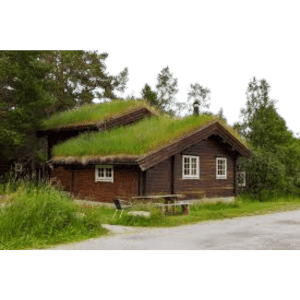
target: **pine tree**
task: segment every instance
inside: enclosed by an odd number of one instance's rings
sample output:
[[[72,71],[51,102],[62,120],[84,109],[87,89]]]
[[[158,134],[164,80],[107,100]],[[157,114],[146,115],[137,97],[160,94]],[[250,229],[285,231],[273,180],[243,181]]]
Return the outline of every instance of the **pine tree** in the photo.
[[[245,105],[239,108],[238,119],[232,123],[238,130],[241,135],[245,137],[249,134],[251,130],[250,125],[252,119],[257,111],[261,106],[266,106],[264,107],[271,106],[276,107],[276,104],[280,102],[280,100],[271,97],[270,95],[272,91],[272,86],[268,80],[264,77],[257,79],[257,75],[252,75],[254,76],[249,77],[246,87],[245,94]]]
[[[49,88],[51,81],[47,75],[52,71],[52,66],[47,63],[43,60],[43,54],[39,51],[0,51],[0,137],[1,153],[7,157],[12,155],[16,148],[24,144],[27,140],[32,131],[38,129],[41,121],[46,115],[46,111],[56,100]]]
[[[277,112],[273,104],[271,104],[266,107],[262,106],[255,113],[251,125],[251,129],[248,134],[248,138],[251,143],[253,155],[247,163],[247,173],[252,175],[252,184],[251,188],[262,197],[263,193],[267,192],[273,194],[278,192],[291,193],[298,192],[300,177],[298,162],[300,158],[300,149],[291,133],[287,128],[284,120]]]
[[[164,111],[168,113],[174,114],[175,112],[174,108],[176,101],[175,95],[178,93],[177,83],[177,78],[173,78],[173,74],[170,71],[168,65],[166,68],[162,69],[162,71],[158,74],[157,78],[158,82],[156,86],[157,92],[157,98],[158,104],[157,106]]]
[[[108,53],[102,53],[100,54],[96,51],[50,51],[45,56],[45,60],[53,66],[51,74],[49,74],[52,79],[52,90],[57,100],[53,106],[49,111],[49,113],[68,109],[83,104],[91,103],[94,98],[103,99],[116,99],[117,97],[115,93],[117,91],[123,92],[125,90],[128,79],[128,69],[126,68],[117,75],[115,76],[110,75],[106,70],[105,62],[108,57]]]
[[[225,116],[224,117],[224,112],[222,107],[221,107],[217,115],[220,119],[226,122],[227,122],[227,120]]]
[[[141,98],[146,100],[151,105],[155,106],[159,106],[159,103],[157,97],[157,93],[151,89],[151,87],[147,84],[146,83],[144,87],[141,91]]]

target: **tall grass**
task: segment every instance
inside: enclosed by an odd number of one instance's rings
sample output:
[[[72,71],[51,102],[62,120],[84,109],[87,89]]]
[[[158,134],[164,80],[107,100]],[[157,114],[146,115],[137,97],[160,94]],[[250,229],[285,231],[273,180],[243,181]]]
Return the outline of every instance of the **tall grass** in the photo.
[[[97,104],[90,104],[84,105],[78,108],[54,114],[48,119],[43,122],[43,129],[58,128],[64,126],[72,125],[85,124],[91,124],[95,122],[99,122],[107,119],[116,115],[123,114],[127,112],[131,111],[140,107],[147,107],[149,110],[157,112],[156,110],[144,101],[128,100],[113,100],[115,101],[105,103]]]
[[[74,204],[70,197],[58,190],[50,184],[38,184],[27,182],[20,182],[13,184],[6,184],[1,188],[4,193],[9,196],[9,201],[1,205],[0,212],[0,249],[16,249],[41,248],[48,245],[79,240],[104,234],[105,230],[101,227],[99,219],[92,214],[82,215],[82,210]]]

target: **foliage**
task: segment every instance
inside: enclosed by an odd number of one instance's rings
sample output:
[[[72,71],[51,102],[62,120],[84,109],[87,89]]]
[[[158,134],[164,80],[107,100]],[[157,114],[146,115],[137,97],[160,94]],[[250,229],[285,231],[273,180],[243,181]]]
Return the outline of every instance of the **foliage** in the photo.
[[[45,57],[46,61],[53,66],[52,72],[48,75],[52,80],[52,91],[55,96],[56,100],[55,104],[50,109],[48,113],[51,113],[57,111],[61,111],[85,104],[92,103],[93,98],[104,99],[117,99],[115,92],[118,91],[124,92],[128,79],[128,69],[126,68],[117,75],[115,76],[110,75],[106,70],[105,60],[108,58],[108,53],[102,53],[100,54],[96,51],[49,51]]]
[[[208,108],[209,108],[210,104],[210,95],[211,91],[207,88],[202,87],[200,84],[196,83],[190,85],[190,89],[188,92],[188,101],[193,103],[194,104],[198,104],[199,106],[200,111],[201,113],[201,109]]]
[[[105,61],[108,56],[107,52],[100,54],[94,51],[0,51],[0,143],[1,147],[0,154],[10,159],[18,158],[24,159],[28,162],[33,161],[37,151],[37,138],[33,136],[33,131],[40,129],[41,122],[46,116],[55,112],[73,108],[92,101],[96,97],[103,99],[111,99],[116,97],[115,91],[124,91],[128,78],[128,72],[127,68],[114,77],[106,71]],[[19,153],[24,154],[20,158]]]
[[[157,97],[157,92],[153,91],[149,85],[147,84],[146,83],[143,89],[142,88],[141,95],[142,99],[144,99],[151,105],[159,107],[159,103]]]
[[[174,114],[174,109],[172,108],[175,103],[175,95],[177,94],[178,90],[177,86],[178,82],[177,83],[177,78],[173,78],[173,74],[170,71],[168,65],[166,68],[162,69],[162,71],[158,74],[157,79],[157,86],[156,84],[157,93],[158,107],[164,111],[168,113]]]
[[[32,130],[39,128],[41,121],[46,115],[45,111],[54,103],[55,99],[48,88],[51,81],[48,77],[49,72],[51,72],[51,66],[43,60],[43,53],[36,51],[0,51],[0,142],[2,155],[7,157],[12,155],[13,151],[18,147],[25,144],[28,139],[28,136]]]
[[[104,234],[105,230],[100,226],[99,219],[92,214],[82,215],[82,210],[74,204],[70,198],[62,192],[58,190],[50,184],[35,184],[31,182],[19,182],[14,185],[15,192],[9,195],[11,200],[0,208],[0,249],[16,249],[37,248],[44,247],[48,245],[79,240],[97,236]],[[8,193],[11,189],[6,185],[3,189]]]
[[[224,121],[225,122],[227,122],[227,120],[224,114],[224,113],[222,106],[217,114],[218,118]]]
[[[256,113],[258,109],[262,106],[266,107],[271,106],[276,107],[276,104],[280,102],[280,100],[271,97],[270,95],[272,91],[272,86],[268,80],[264,77],[257,79],[257,75],[252,75],[248,80],[245,91],[245,105],[240,107],[238,115],[238,120],[234,121],[233,124],[238,130],[241,135],[247,138],[248,134],[251,132],[251,128],[250,124]]]
[[[262,199],[263,193],[276,193],[284,191],[286,193],[300,193],[300,170],[299,166],[300,152],[299,141],[293,137],[291,132],[287,128],[284,120],[277,112],[275,105],[275,101],[269,98],[270,85],[264,79],[259,81],[254,78],[250,81],[247,91],[247,100],[246,107],[241,110],[242,121],[238,125],[239,132],[247,139],[252,146],[252,157],[248,160],[240,159],[239,164],[241,170],[245,170],[247,175],[247,186],[246,190],[253,193]]]

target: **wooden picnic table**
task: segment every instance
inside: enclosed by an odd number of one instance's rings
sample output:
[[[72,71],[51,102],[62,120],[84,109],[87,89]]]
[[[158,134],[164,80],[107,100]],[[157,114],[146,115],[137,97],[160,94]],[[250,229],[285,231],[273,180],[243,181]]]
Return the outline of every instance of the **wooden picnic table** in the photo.
[[[166,194],[164,195],[148,195],[132,197],[132,199],[142,199],[149,200],[158,199],[162,199],[164,200],[164,204],[160,203],[152,203],[155,205],[165,208],[165,212],[168,213],[168,207],[172,206],[173,214],[175,211],[175,206],[181,206],[183,214],[187,214],[189,213],[189,209],[188,206],[192,204],[187,202],[181,201],[177,202],[177,200],[184,197],[184,195],[178,194]]]

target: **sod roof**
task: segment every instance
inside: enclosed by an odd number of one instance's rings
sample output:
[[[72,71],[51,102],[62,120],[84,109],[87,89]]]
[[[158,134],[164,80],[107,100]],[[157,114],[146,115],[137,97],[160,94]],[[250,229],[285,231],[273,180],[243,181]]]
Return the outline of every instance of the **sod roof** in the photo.
[[[88,125],[94,125],[126,114],[141,108],[147,108],[152,114],[156,115],[158,114],[158,110],[151,106],[145,101],[127,100],[114,100],[110,102],[98,104],[90,104],[84,105],[79,108],[53,114],[52,116],[44,121],[42,125],[42,130],[49,130],[53,129],[56,130]]]
[[[184,118],[177,118],[166,116],[162,116],[145,119],[129,126],[120,127],[107,132],[86,132],[61,144],[56,145],[53,149],[53,156],[52,161],[57,163],[88,162],[108,160],[108,158],[114,158],[119,157],[122,161],[136,159],[145,155],[157,149],[168,145],[179,139],[181,139],[201,128],[217,122],[222,124],[230,133],[235,138],[243,145],[245,144],[243,140],[235,130],[214,116],[203,115],[201,116],[192,116]]]

